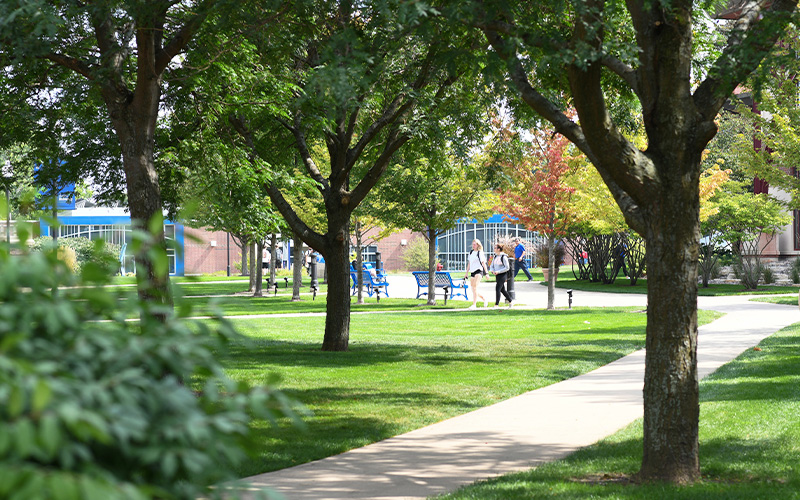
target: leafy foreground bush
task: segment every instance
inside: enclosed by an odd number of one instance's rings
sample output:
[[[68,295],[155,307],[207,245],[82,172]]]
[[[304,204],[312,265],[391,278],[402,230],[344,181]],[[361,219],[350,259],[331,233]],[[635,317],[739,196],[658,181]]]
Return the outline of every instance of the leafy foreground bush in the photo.
[[[54,251],[32,252],[0,247],[0,499],[190,499],[219,496],[219,490],[209,490],[208,485],[232,478],[230,470],[245,457],[251,414],[272,420],[281,415],[292,415],[291,404],[282,394],[268,388],[252,389],[226,378],[216,358],[235,334],[230,325],[220,319],[199,323],[169,314],[165,323],[153,319],[146,304],[102,288],[107,275],[100,265],[86,263],[81,278],[69,272]],[[191,312],[187,305],[176,308],[184,318]],[[124,321],[126,317],[141,317],[143,322]],[[78,285],[84,288],[66,289],[60,287]]]

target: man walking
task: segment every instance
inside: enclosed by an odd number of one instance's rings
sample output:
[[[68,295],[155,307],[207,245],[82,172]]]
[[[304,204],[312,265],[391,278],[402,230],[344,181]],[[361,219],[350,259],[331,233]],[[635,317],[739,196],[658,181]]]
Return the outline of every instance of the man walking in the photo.
[[[526,250],[519,237],[513,239],[516,244],[515,249],[515,268],[514,275],[515,279],[520,270],[523,270],[528,279],[527,280],[528,282],[533,281],[532,277],[527,267],[524,257],[526,253]]]

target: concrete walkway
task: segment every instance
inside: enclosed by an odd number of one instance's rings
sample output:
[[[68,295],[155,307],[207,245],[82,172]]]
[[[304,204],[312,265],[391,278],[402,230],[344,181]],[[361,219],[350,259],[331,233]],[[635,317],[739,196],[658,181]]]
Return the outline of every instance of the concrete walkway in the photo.
[[[644,354],[642,350],[589,373],[414,431],[336,456],[290,468],[244,479],[253,488],[269,488],[282,494],[289,500],[320,499],[418,499],[451,491],[477,480],[525,469],[563,457],[612,433],[642,416],[642,397]],[[705,376],[772,333],[800,319],[798,308],[753,302],[744,297],[700,297],[699,308],[725,312],[727,316],[700,328],[698,355],[700,377]],[[645,307],[646,298],[640,295],[575,292],[574,305],[632,305]],[[536,283],[518,283],[518,301],[539,308],[546,306],[546,289]],[[566,307],[566,292],[557,290],[557,307]],[[398,282],[393,297],[406,295]],[[493,295],[494,289],[485,283],[484,290]],[[463,314],[480,314],[480,309]]]

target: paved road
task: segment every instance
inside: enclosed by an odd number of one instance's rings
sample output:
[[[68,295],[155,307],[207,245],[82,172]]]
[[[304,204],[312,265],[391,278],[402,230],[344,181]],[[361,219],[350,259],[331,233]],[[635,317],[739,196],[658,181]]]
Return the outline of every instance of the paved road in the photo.
[[[564,456],[581,447],[589,445],[623,427],[641,416],[644,354],[642,350],[587,374],[525,394],[497,404],[355,450],[314,462],[244,479],[253,488],[267,487],[282,493],[288,500],[354,499],[416,499],[447,492],[474,481],[532,467]],[[748,301],[748,297],[700,297],[699,307],[725,312],[726,316],[699,329],[698,355],[700,377],[705,376],[772,333],[800,319],[797,308]],[[574,306],[645,305],[645,297],[640,295],[575,292]],[[518,283],[518,301],[540,308],[546,306],[546,289],[536,283]],[[397,277],[390,277],[392,297],[415,295],[416,286]],[[566,307],[568,298],[562,289],[556,293],[557,307]],[[494,293],[493,286],[483,284],[487,293]],[[480,309],[462,314],[481,314]]]

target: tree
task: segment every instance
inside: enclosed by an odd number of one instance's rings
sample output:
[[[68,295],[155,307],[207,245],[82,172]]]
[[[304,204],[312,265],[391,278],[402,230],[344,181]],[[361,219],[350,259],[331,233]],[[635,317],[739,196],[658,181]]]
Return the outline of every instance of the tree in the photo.
[[[236,154],[229,145],[201,139],[196,141],[185,141],[176,151],[176,160],[183,164],[192,164],[193,168],[187,175],[180,189],[180,196],[184,203],[180,216],[194,227],[205,227],[230,233],[241,247],[244,255],[253,244],[260,245],[258,252],[252,252],[250,266],[252,270],[249,290],[256,296],[261,296],[261,254],[264,242],[269,234],[281,231],[285,226],[282,218],[263,191],[263,174],[254,171],[246,160]],[[219,131],[205,129],[196,131],[196,134],[216,136]],[[243,265],[242,272],[246,273],[248,269]]]
[[[229,120],[242,137],[242,144],[254,163],[266,167],[287,155],[287,146],[293,148],[306,177],[313,181],[323,200],[327,222],[324,232],[315,231],[299,216],[285,196],[280,178],[266,184],[270,197],[294,232],[325,258],[329,282],[323,351],[342,351],[348,349],[350,313],[349,278],[349,218],[382,177],[394,154],[413,138],[425,134],[435,138],[455,133],[455,127],[468,118],[472,129],[460,127],[465,137],[481,127],[470,115],[454,111],[477,101],[474,85],[468,77],[477,65],[472,48],[478,42],[475,34],[465,33],[463,25],[450,25],[419,3],[400,0],[377,3],[318,1],[306,10],[297,9],[295,21],[281,39],[293,42],[292,57],[277,61],[272,50],[277,36],[252,37],[246,56],[254,67],[290,81],[295,89],[279,113],[270,104],[275,97],[274,86],[264,77],[260,86],[241,88],[242,104]],[[315,157],[313,146],[325,145],[325,158]]]
[[[467,163],[451,155],[448,151],[455,149],[445,147],[440,154],[427,150],[429,157],[419,156],[408,150],[399,158],[400,162],[393,165],[381,186],[379,194],[383,208],[379,218],[387,225],[400,228],[408,228],[423,235],[428,244],[428,305],[435,305],[436,239],[455,226],[459,220],[468,217],[484,217],[490,213],[496,198],[486,186],[486,170],[479,162]]]
[[[718,130],[715,119],[730,93],[765,59],[793,17],[797,1],[760,2],[747,0],[737,3],[736,20],[720,49],[712,46],[697,47],[695,34],[709,25],[705,5],[688,0],[625,2],[590,0],[545,5],[488,0],[478,3],[458,3],[461,16],[471,16],[504,65],[509,86],[525,106],[549,122],[583,152],[600,173],[622,211],[629,226],[645,238],[647,244],[648,308],[644,394],[644,430],[642,467],[636,477],[643,481],[662,480],[677,483],[692,483],[700,478],[698,451],[697,308],[697,268],[699,241],[699,184],[702,152]],[[614,106],[620,99],[638,101],[647,139],[646,149],[638,149],[623,133]],[[566,96],[577,111],[578,122],[573,121],[561,111],[567,107],[558,97]]]
[[[173,60],[182,53],[218,3],[214,0],[203,0],[180,2],[163,1],[144,3],[134,0],[104,0],[96,2],[61,2],[46,0],[7,0],[0,5],[0,55],[4,63],[6,72],[16,78],[17,87],[10,90],[24,97],[29,105],[55,109],[64,99],[83,106],[83,122],[99,124],[113,131],[122,165],[127,190],[126,194],[133,224],[143,229],[156,228],[158,237],[155,244],[165,246],[163,227],[149,222],[162,216],[162,194],[155,162],[157,125],[165,76]],[[156,302],[171,304],[167,269],[157,266],[146,257],[140,257],[137,267],[140,294]]]
[[[731,181],[716,195],[717,212],[704,223],[711,238],[724,240],[729,244],[734,256],[734,266],[738,275],[746,289],[756,289],[763,270],[760,256],[764,249],[773,239],[777,231],[791,220],[785,209],[785,205],[766,193],[754,194],[747,192],[742,184]]]
[[[574,217],[570,201],[574,189],[563,181],[570,169],[569,158],[567,154],[570,143],[563,135],[551,135],[549,131],[532,130],[530,142],[524,142],[518,160],[506,163],[507,172],[511,180],[511,185],[508,190],[500,193],[500,210],[515,218],[530,230],[539,232],[547,237],[548,270],[549,268],[547,310],[554,310],[554,293],[556,277],[556,265],[555,248],[557,239],[566,235]],[[502,141],[521,141],[517,134],[504,134]]]

